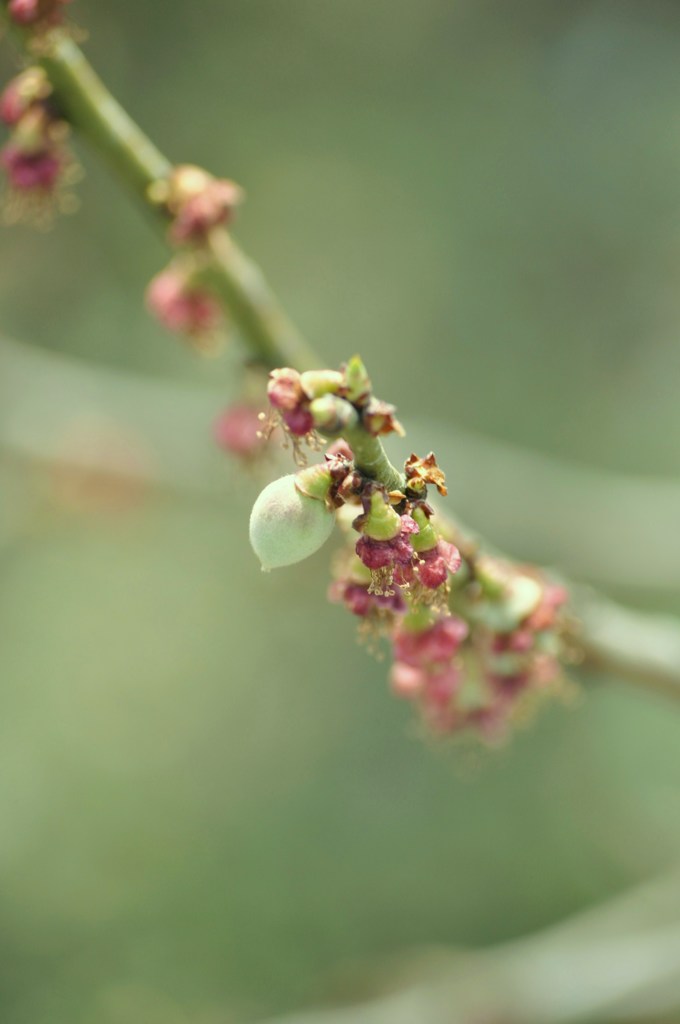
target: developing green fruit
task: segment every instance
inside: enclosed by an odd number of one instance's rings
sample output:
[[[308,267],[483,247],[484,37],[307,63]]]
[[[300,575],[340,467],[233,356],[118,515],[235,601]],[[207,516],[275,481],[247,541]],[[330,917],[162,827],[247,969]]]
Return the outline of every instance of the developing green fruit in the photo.
[[[265,571],[302,561],[321,548],[332,532],[336,515],[328,509],[324,501],[300,492],[296,486],[296,474],[291,474],[270,483],[259,495],[252,510],[250,521],[250,542]]]

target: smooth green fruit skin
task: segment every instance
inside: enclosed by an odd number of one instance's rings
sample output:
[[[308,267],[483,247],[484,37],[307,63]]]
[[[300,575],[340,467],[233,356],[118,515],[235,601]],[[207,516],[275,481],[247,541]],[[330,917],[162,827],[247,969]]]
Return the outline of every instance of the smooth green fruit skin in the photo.
[[[335,521],[335,514],[328,510],[324,502],[300,493],[295,486],[295,475],[291,474],[272,482],[261,492],[254,505],[250,520],[250,542],[265,571],[302,561],[320,549],[332,533]]]

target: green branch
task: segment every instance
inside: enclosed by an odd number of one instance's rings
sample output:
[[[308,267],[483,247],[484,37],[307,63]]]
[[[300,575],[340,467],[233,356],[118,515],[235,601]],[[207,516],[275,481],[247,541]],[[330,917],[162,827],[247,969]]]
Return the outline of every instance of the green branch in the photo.
[[[51,82],[61,111],[65,117],[99,152],[119,178],[143,201],[148,201],[148,189],[157,180],[167,178],[173,166],[141,130],[107,89],[78,46],[68,37],[60,33],[55,33],[47,55],[40,60]]]
[[[150,199],[153,184],[168,178],[173,166],[136,124],[108,90],[75,42],[61,31],[53,31],[41,46],[36,58],[48,75],[61,111],[72,126],[95,149],[121,181],[148,206],[162,224],[168,222],[165,210]],[[225,300],[254,360],[270,368],[282,365],[289,365],[301,370],[318,366],[320,362],[287,317],[260,270],[249,260],[229,234],[223,230],[214,230],[208,242],[210,261],[209,274],[212,289]],[[29,33],[16,31],[13,36],[32,58]]]
[[[404,477],[391,463],[380,440],[359,428],[344,430],[342,435],[351,447],[357,469],[366,476],[378,481],[389,491],[401,490],[404,486]]]

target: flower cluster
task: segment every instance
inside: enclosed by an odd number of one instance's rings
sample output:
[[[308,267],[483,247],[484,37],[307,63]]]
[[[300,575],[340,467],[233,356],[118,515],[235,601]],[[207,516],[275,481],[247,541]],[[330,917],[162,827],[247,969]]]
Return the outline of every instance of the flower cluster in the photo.
[[[467,614],[474,627],[477,651],[485,700],[482,705],[474,709],[473,721],[490,739],[505,732],[509,719],[521,716],[543,693],[549,692],[561,682],[562,634],[568,595],[565,588],[547,579],[534,567],[523,568],[501,560],[488,558],[479,558],[474,566],[475,578],[463,595],[467,603]]]
[[[418,503],[401,517],[383,501],[381,506],[373,491],[370,510],[377,508],[379,525],[391,520],[393,535],[380,539],[365,534],[335,562],[335,576],[328,597],[362,619],[360,634],[374,645],[376,636],[388,638],[394,659],[389,678],[394,694],[415,703],[428,727],[435,732],[452,734],[473,733],[491,743],[503,739],[515,723],[528,716],[540,699],[565,689],[561,669],[567,593],[536,570],[477,556],[472,549],[463,558],[456,546],[439,534],[431,518]],[[360,531],[364,526],[364,515],[358,518]],[[447,534],[449,523],[438,528]],[[493,572],[495,587],[488,586]]]
[[[414,609],[398,622],[392,633],[392,644],[394,660],[390,675],[390,680],[393,690],[398,696],[418,702],[427,722],[438,731],[452,732],[462,723],[461,709],[456,706],[456,698],[463,681],[463,671],[458,656],[461,646],[468,636],[468,626],[464,620],[453,615],[434,616],[425,608]]]
[[[276,369],[270,374],[268,393],[271,413],[263,433],[268,436],[277,426],[281,426],[292,442],[296,461],[304,465],[306,460],[302,447],[303,440],[314,450],[319,450],[319,434],[329,437],[348,437],[358,429],[373,437],[394,432],[403,435],[403,429],[395,417],[394,407],[374,397],[370,380],[362,361],[356,356],[337,370],[324,370],[300,372],[291,368]]]
[[[334,558],[329,600],[346,608],[360,623],[360,634],[376,651],[387,640],[393,660],[389,678],[394,694],[415,704],[428,728],[438,733],[457,734],[470,731],[488,741],[497,741],[537,698],[551,691],[561,678],[566,593],[536,570],[483,555],[435,510],[428,497],[431,487],[443,498],[447,492],[445,477],[432,452],[423,458],[412,453],[399,473],[381,461],[380,434],[402,432],[393,407],[375,398],[364,365],[356,357],[339,369],[300,373],[288,367],[270,373],[268,394],[271,410],[267,431],[280,424],[292,440],[299,462],[304,439],[318,449],[324,440],[333,440],[323,461],[269,486],[258,499],[250,522],[253,545],[267,568],[292,563],[316,550],[327,540],[335,520],[344,532],[347,542]]]
[[[30,67],[9,82],[0,95],[0,119],[10,130],[10,137],[0,151],[0,163],[6,175],[8,191],[3,204],[3,216],[6,222],[30,221],[39,225],[49,224],[55,211],[67,212],[75,207],[75,198],[69,188],[80,177],[80,170],[67,144],[69,126],[59,115],[52,101],[52,88],[44,71],[38,67]]]
[[[177,165],[167,179],[155,181],[149,190],[149,198],[164,210],[170,221],[168,236],[170,243],[182,253],[154,278],[147,289],[147,305],[151,312],[169,329],[184,336],[193,347],[203,351],[213,351],[217,340],[224,336],[225,318],[221,303],[205,284],[204,275],[206,266],[205,253],[212,230],[230,225],[236,208],[243,199],[242,189],[234,181],[216,178],[201,168],[191,165]]]

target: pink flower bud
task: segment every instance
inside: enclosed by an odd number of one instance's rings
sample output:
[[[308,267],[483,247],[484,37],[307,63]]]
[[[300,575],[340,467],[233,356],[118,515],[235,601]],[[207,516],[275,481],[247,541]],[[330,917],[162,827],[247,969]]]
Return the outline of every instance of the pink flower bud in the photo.
[[[525,621],[526,628],[536,631],[553,627],[557,619],[559,611],[568,599],[568,593],[564,587],[554,584],[545,584],[539,604]]]
[[[263,448],[263,439],[261,435],[261,424],[258,410],[248,403],[240,402],[230,406],[219,415],[214,424],[214,436],[219,447],[230,454],[247,461],[253,459]]]
[[[8,142],[0,152],[0,165],[5,169],[11,187],[18,192],[36,192],[49,193],[55,190],[62,168],[62,161],[57,149],[47,148],[34,152],[26,152],[13,142]]]
[[[491,645],[491,649],[494,654],[499,654],[508,652],[520,654],[530,652],[534,645],[534,635],[532,631],[528,629],[520,629],[509,633],[495,635]]]
[[[427,675],[424,696],[427,705],[434,708],[446,708],[460,687],[462,680],[462,673],[458,666],[450,664],[443,667],[438,667]]]
[[[300,374],[292,368],[282,368],[274,370],[270,373],[267,391],[270,404],[281,412],[290,412],[296,410],[306,397],[302,388]]]
[[[417,698],[422,693],[427,681],[427,674],[425,670],[397,660],[391,668],[389,679],[392,690],[397,696],[407,699]]]
[[[39,0],[9,0],[8,9],[11,18],[18,24],[25,25],[30,24],[36,21],[40,18],[40,4]]]
[[[424,629],[417,630],[402,626],[396,629],[393,636],[393,646],[396,659],[412,665],[424,665],[447,662],[456,654],[468,634],[468,626],[463,620],[453,616],[447,616],[436,620],[429,626]]]
[[[327,456],[337,456],[342,458],[351,463],[354,459],[353,453],[350,447],[344,439],[340,438],[332,443],[328,448],[326,452]]]
[[[11,126],[15,125],[27,109],[25,101],[16,87],[15,80],[12,80],[5,88],[0,96],[0,118],[6,125]]]
[[[8,7],[8,13],[15,23],[24,26],[35,25],[41,22],[48,26],[58,24],[63,16],[61,8],[71,1],[69,0],[10,0]]]
[[[158,320],[171,331],[198,338],[205,337],[217,331],[223,325],[223,314],[219,302],[213,295],[197,285],[192,285],[182,267],[172,264],[153,278],[147,289],[146,296],[147,307]]]
[[[309,409],[303,407],[290,411],[282,412],[281,417],[288,431],[295,437],[304,437],[314,429],[314,419]]]
[[[52,91],[51,86],[43,69],[39,67],[30,67],[10,80],[0,95],[0,119],[10,127],[16,126],[21,119],[34,105],[47,98]]]
[[[352,614],[364,618],[375,612],[391,612],[402,615],[406,609],[406,604],[401,594],[397,591],[389,595],[383,594],[379,595],[369,591],[369,585],[352,581],[338,580],[331,584],[328,594],[329,600],[335,603],[343,603]]]
[[[459,570],[462,563],[462,559],[458,550],[455,546],[447,542],[440,540],[434,548],[419,552],[419,562],[415,570],[417,577],[424,586],[434,590],[446,582],[449,573],[454,574]]]
[[[395,538],[385,541],[380,541],[363,535],[356,544],[356,553],[367,568],[374,570],[390,567],[409,565],[413,557],[413,550],[407,537],[399,533]]]
[[[229,223],[236,207],[242,200],[243,194],[241,188],[232,181],[225,179],[216,179],[206,174],[203,182],[193,190],[189,188],[183,190],[181,180],[176,190],[178,199],[175,203],[169,202],[170,209],[175,214],[170,234],[173,241],[180,243],[202,240],[211,229]]]

